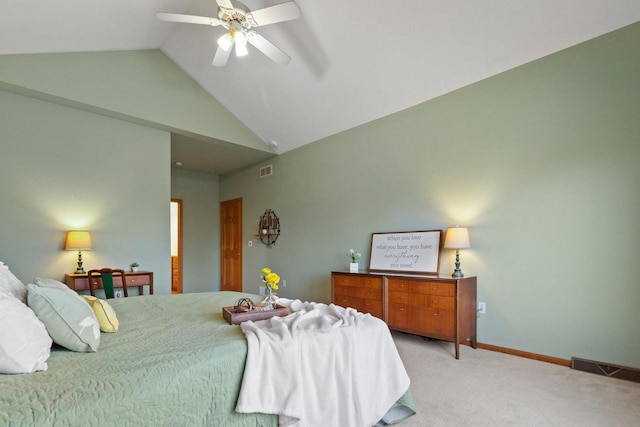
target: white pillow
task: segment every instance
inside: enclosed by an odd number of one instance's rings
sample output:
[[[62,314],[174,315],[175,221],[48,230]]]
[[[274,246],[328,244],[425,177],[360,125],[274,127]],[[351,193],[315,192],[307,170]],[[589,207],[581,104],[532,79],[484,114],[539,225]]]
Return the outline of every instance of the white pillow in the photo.
[[[9,269],[4,263],[0,261],[0,289],[6,290],[13,295],[22,302],[26,304],[27,300],[27,288]]]
[[[0,288],[0,374],[11,374],[28,373],[47,370],[47,361],[50,355],[52,341],[47,332],[44,325],[36,316],[32,310],[12,295]]]
[[[57,281],[40,280],[38,284],[28,284],[28,305],[43,323],[54,342],[72,351],[85,352],[96,352],[100,342],[100,327],[92,308],[74,291]]]
[[[67,285],[55,279],[43,278],[35,277],[34,282],[36,285],[62,289],[63,290],[75,295],[78,295],[77,292],[68,287]]]

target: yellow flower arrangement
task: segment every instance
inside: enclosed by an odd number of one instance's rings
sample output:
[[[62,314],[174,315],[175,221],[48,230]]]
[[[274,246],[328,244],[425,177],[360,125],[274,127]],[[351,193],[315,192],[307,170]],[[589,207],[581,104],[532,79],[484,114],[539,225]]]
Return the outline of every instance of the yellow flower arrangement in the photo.
[[[269,268],[264,267],[261,271],[263,275],[263,283],[265,283],[265,287],[270,290],[279,290],[278,284],[280,280],[279,275],[274,272]]]

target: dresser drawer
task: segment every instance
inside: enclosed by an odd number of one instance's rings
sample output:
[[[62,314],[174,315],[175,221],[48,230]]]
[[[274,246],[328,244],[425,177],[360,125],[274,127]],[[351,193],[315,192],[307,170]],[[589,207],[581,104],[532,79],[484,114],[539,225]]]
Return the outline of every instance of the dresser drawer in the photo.
[[[353,289],[352,287],[343,285],[334,285],[333,289],[334,295],[339,296],[337,295],[345,296],[349,296],[350,294],[350,290]]]
[[[405,304],[409,306],[428,306],[428,295],[422,295],[414,293],[402,292],[389,292],[388,297],[389,302],[393,302],[398,303]]]
[[[451,297],[435,295],[429,295],[429,302],[428,306],[431,308],[450,310],[453,310],[455,307],[455,298]]]
[[[411,294],[407,292],[390,291],[388,294],[388,299],[389,303],[393,303],[406,304],[410,301],[411,297]]]
[[[346,308],[351,307],[357,309],[357,307],[361,305],[362,301],[360,298],[358,298],[346,295],[336,295],[334,299],[333,303],[339,306]]]
[[[372,277],[366,276],[360,278],[362,282],[362,286],[368,289],[377,290],[382,290],[382,278],[378,277]]]
[[[334,300],[333,303],[342,307],[347,308],[352,308],[362,313],[369,313],[375,317],[382,318],[382,303],[381,299],[376,301],[377,300],[369,300],[361,298],[351,296],[337,295]]]
[[[452,339],[454,336],[454,312],[451,310],[430,309],[426,311],[426,323],[424,326],[425,331],[434,336],[447,339]]]
[[[371,289],[378,290],[382,290],[382,278],[378,277],[363,276],[353,275],[333,275],[333,282],[334,286],[339,286],[354,287]]]
[[[382,293],[381,289],[377,290],[378,289],[360,288],[349,288],[350,295],[360,298],[378,301],[382,301]]]
[[[389,279],[388,282],[388,290],[390,293],[395,291],[402,292],[411,292],[412,290],[412,285],[411,281],[405,280],[393,279]]]
[[[399,328],[404,329],[408,327],[408,322],[410,311],[408,306],[404,304],[398,303],[394,303],[390,301],[388,305],[387,324],[391,327]]]
[[[139,286],[150,285],[151,281],[150,275],[145,274],[142,274],[138,275],[125,275],[125,281],[126,279],[127,286]]]
[[[369,313],[373,316],[380,318],[382,318],[382,301],[367,300],[363,300],[361,305],[357,310],[364,313]]]
[[[333,282],[334,286],[347,287],[357,286],[356,279],[358,278],[354,276],[340,275],[333,275]]]
[[[431,282],[425,281],[427,282],[414,282],[412,287],[414,292],[422,294],[445,296],[455,297],[455,285],[450,283]]]

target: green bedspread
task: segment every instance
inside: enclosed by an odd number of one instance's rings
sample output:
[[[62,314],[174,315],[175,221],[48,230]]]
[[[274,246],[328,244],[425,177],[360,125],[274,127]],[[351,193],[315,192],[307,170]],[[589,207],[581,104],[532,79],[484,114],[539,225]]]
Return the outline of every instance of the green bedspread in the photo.
[[[196,294],[140,296],[109,301],[116,311],[121,330],[113,334],[102,333],[98,353],[76,353],[60,348],[53,349],[46,372],[17,375],[0,375],[0,425],[5,426],[238,426],[277,426],[277,416],[260,414],[239,414],[234,411],[241,384],[247,350],[246,340],[238,326],[230,326],[222,317],[222,307],[233,305],[239,297],[249,297],[257,301],[259,296],[229,292]]]

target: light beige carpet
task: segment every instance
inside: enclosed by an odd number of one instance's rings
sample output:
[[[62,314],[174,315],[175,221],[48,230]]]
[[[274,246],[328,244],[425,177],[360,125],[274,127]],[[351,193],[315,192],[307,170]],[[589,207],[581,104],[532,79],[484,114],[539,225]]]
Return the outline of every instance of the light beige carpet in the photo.
[[[558,365],[490,351],[461,346],[461,359],[455,360],[453,344],[439,341],[432,341],[413,335],[393,332],[395,343],[411,379],[411,387],[417,414],[399,425],[403,427],[430,426],[608,426],[640,426],[640,384],[578,371]]]

